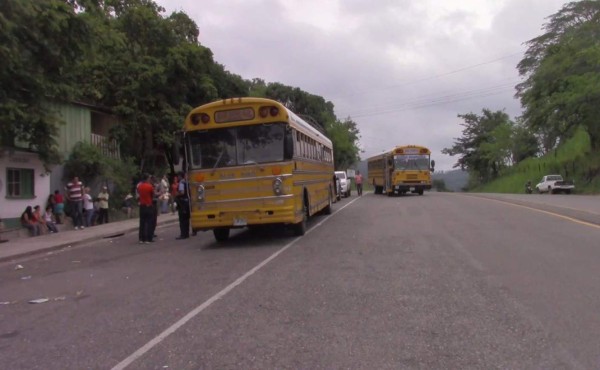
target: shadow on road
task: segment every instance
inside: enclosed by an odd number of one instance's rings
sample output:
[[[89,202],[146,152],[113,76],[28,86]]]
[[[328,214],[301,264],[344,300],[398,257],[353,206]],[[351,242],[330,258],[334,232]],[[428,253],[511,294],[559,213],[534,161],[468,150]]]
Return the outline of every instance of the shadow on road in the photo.
[[[248,228],[238,229],[232,229],[231,234],[228,240],[223,242],[214,241],[203,249],[238,248],[250,248],[280,246],[284,243],[290,242],[296,237],[291,225],[279,224],[271,225],[256,225]],[[311,217],[307,224],[308,229],[319,223],[325,217],[321,215]],[[212,231],[206,233],[212,234]]]

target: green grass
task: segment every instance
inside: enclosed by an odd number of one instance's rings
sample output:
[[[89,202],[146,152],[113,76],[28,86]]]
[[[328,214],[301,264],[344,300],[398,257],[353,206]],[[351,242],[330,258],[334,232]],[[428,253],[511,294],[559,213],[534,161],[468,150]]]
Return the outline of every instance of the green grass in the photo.
[[[513,193],[524,193],[526,181],[531,181],[534,188],[544,175],[553,174],[560,174],[566,179],[575,181],[575,193],[600,193],[600,153],[592,153],[590,139],[585,129],[579,128],[575,133],[573,137],[561,145],[554,151],[540,158],[529,158],[510,168],[503,171],[498,179],[472,190],[478,192]]]

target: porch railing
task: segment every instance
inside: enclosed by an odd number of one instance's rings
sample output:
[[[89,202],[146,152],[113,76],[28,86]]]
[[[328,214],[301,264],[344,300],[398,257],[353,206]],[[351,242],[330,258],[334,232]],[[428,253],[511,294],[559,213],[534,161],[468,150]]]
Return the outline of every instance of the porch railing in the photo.
[[[116,159],[120,159],[120,151],[119,146],[116,140],[100,135],[91,133],[91,144],[99,148],[102,154],[105,156]]]

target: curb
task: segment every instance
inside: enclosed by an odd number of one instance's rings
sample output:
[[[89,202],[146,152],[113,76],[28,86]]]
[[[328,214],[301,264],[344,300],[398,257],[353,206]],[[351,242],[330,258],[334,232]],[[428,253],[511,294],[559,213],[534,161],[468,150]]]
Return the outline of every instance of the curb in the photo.
[[[81,239],[71,242],[63,242],[51,246],[29,251],[14,254],[10,256],[0,257],[0,263],[2,263],[36,255],[46,253],[80,245],[96,240],[108,237],[117,234],[127,234],[139,230],[138,226],[132,226],[117,232],[113,232],[100,235],[91,236],[87,238]],[[177,219],[165,221],[157,226],[158,229],[171,224],[180,222]]]

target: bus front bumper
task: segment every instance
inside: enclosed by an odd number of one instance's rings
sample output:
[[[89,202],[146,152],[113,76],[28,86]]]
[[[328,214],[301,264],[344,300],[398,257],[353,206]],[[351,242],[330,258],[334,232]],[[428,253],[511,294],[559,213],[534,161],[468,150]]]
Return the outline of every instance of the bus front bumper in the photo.
[[[250,201],[247,200],[228,204],[222,204],[217,207],[202,207],[196,210],[192,210],[190,219],[192,230],[197,231],[204,231],[216,228],[241,228],[254,225],[279,224],[287,224],[296,223],[301,220],[302,214],[297,212],[294,206],[294,199],[291,197],[283,197],[275,202],[262,200]]]
[[[394,190],[400,192],[417,192],[420,190],[429,190],[432,188],[431,184],[397,184],[399,185],[394,185]]]

